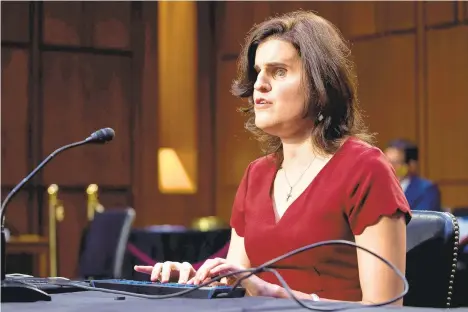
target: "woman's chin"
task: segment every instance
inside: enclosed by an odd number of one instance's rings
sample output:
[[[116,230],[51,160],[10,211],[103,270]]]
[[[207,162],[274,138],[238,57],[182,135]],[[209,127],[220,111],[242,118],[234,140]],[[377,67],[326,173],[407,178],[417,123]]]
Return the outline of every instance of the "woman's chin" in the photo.
[[[275,128],[277,128],[277,124],[269,120],[256,119],[255,122],[256,127],[263,131],[264,132],[271,135],[275,135]]]

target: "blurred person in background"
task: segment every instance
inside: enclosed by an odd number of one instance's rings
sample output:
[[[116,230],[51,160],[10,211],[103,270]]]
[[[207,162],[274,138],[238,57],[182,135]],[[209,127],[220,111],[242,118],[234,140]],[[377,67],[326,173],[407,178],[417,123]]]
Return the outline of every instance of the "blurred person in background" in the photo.
[[[430,180],[420,177],[417,172],[419,153],[417,145],[410,141],[405,139],[395,139],[388,144],[385,150],[385,154],[394,168],[406,197],[412,210],[422,210],[441,211],[441,198],[438,186]]]

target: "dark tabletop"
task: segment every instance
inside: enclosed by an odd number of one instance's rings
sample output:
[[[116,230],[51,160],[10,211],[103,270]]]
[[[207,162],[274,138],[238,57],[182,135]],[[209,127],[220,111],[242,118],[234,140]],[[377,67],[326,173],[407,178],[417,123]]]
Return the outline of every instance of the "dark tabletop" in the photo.
[[[212,311],[229,312],[264,311],[266,312],[297,311],[306,311],[306,309],[300,307],[294,301],[287,299],[279,299],[260,297],[249,297],[230,299],[188,299],[184,298],[164,299],[153,300],[126,296],[124,300],[117,300],[118,295],[96,292],[87,291],[81,292],[52,295],[52,301],[48,302],[22,303],[2,303],[1,308],[2,312],[15,312],[19,311],[76,312],[88,311],[91,312],[117,312],[121,311],[130,312],[158,311],[175,312],[189,311],[194,312],[208,312]],[[447,311],[444,309],[410,308],[411,307],[398,308],[390,307],[372,308],[370,309],[357,304],[345,303],[308,302],[308,304],[318,307],[333,308],[339,309],[348,308],[353,311],[397,310],[402,311]],[[458,312],[468,311],[468,308],[451,309]]]

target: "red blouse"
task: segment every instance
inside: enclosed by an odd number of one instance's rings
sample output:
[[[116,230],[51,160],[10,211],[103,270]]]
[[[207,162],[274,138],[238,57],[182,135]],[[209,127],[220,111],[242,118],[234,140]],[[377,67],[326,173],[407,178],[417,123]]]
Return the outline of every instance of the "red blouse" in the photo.
[[[305,190],[289,207],[277,223],[276,220],[270,190],[276,174],[277,168],[270,157],[262,157],[252,162],[248,167],[241,181],[235,199],[231,219],[231,225],[240,237],[244,237],[246,252],[253,268],[290,251],[316,242],[335,239],[354,241],[354,236],[362,233],[366,227],[375,224],[382,215],[390,216],[399,210],[406,213],[408,223],[410,216],[410,208],[400,185],[391,166],[380,150],[356,139],[348,139],[329,161]],[[356,249],[350,246],[333,245],[335,246],[323,246],[306,251],[282,261],[280,265],[292,265],[310,268],[306,270],[277,270],[292,289],[306,293],[315,293],[320,297],[337,300],[354,301],[363,300],[359,279]],[[263,273],[259,276],[270,283],[281,285],[272,273]]]

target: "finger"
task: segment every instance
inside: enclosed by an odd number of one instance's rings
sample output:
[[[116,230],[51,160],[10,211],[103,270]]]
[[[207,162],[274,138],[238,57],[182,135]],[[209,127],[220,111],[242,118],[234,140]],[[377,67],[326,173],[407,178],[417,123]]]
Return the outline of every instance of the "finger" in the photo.
[[[186,284],[190,285],[195,283],[194,282],[195,277],[193,277],[187,281]]]
[[[194,284],[197,285],[201,282],[200,281],[204,279],[204,277],[208,271],[208,270],[212,268],[213,264],[213,259],[208,259],[208,260],[204,262],[202,266],[198,269],[194,277]]]
[[[210,270],[209,274],[212,276],[215,275],[222,275],[234,272],[235,269],[233,268],[231,264],[225,263],[226,264],[221,264],[217,266]]]
[[[152,271],[151,274],[150,280],[154,282],[158,280],[160,276],[162,268],[163,263],[156,263],[154,266]]]
[[[209,276],[209,272],[214,268],[219,265],[225,262],[227,260],[219,258],[214,258],[216,259],[211,259],[206,261],[200,268],[197,272],[194,284],[198,284]]]
[[[169,281],[170,280],[171,272],[174,268],[174,263],[172,262],[164,262],[162,266],[161,281],[161,283],[165,283]]]
[[[134,270],[138,272],[147,274],[151,274],[153,270],[153,266],[149,266],[135,265],[134,268]]]
[[[186,283],[191,276],[190,276],[193,270],[194,271],[192,266],[191,264],[187,262],[183,262],[179,267],[179,278],[178,283]]]

